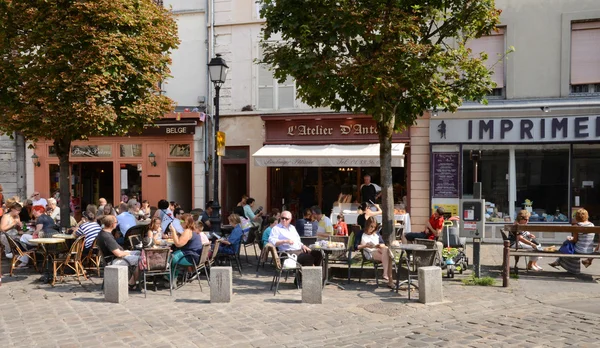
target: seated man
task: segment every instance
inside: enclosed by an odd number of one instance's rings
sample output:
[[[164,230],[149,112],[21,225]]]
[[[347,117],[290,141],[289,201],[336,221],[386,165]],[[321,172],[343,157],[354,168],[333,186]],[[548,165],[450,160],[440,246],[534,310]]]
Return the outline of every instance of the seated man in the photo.
[[[137,219],[136,217],[139,211],[139,207],[137,207],[137,200],[131,199],[127,204],[127,211],[121,211],[117,218],[119,229],[124,238],[128,229],[137,225]]]
[[[131,286],[135,285],[139,275],[138,263],[140,255],[140,251],[125,251],[117,242],[111,233],[117,227],[117,218],[111,215],[105,215],[101,220],[102,230],[97,237],[97,245],[104,257],[113,255],[116,259],[110,264],[115,265],[125,265],[129,267],[130,274],[129,285]]]
[[[303,244],[295,228],[291,223],[292,213],[288,211],[283,211],[280,219],[280,223],[272,228],[271,233],[268,241],[275,246],[281,251],[297,254],[297,262],[303,266],[319,266],[322,261],[322,253],[317,250],[312,250]]]
[[[443,215],[445,212],[444,208],[438,207],[432,215],[429,220],[427,224],[424,232],[405,233],[402,237],[402,242],[407,243],[408,241],[412,242],[416,239],[424,239],[437,240],[442,232],[444,220]]]

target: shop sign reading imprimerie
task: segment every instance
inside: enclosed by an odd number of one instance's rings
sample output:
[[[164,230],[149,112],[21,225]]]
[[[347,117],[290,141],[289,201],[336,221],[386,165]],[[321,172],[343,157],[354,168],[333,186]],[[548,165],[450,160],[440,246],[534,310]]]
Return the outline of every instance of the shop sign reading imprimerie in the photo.
[[[600,141],[600,116],[575,116],[565,117],[558,116],[554,117],[508,118],[466,119],[430,119],[430,143],[519,143],[552,142],[577,142]]]

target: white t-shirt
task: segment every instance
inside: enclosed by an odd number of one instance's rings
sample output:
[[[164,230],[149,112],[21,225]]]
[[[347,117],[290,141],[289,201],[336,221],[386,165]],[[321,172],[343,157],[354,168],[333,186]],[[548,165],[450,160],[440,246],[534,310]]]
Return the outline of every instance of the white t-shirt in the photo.
[[[45,198],[41,198],[38,200],[33,200],[33,206],[43,206],[45,208],[47,206],[47,202]]]
[[[369,243],[371,243],[374,245],[378,245],[379,243],[379,235],[376,233],[374,233],[370,235],[366,233],[363,233],[360,244],[365,245]],[[365,248],[370,251],[374,251],[376,249],[372,248]]]

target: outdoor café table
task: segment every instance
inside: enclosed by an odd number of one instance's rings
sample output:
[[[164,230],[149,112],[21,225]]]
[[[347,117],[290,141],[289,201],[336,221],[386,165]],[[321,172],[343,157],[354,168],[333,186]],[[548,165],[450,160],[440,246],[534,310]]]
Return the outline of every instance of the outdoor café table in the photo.
[[[150,224],[151,220],[152,219],[146,219],[142,220],[137,220],[136,223],[137,226],[145,226]]]
[[[53,262],[53,256],[62,250],[58,249],[60,244],[64,244],[66,240],[63,238],[40,238],[36,239],[31,239],[28,243],[39,245],[43,248],[45,252],[46,262],[46,273],[39,280],[45,283],[50,282],[53,276],[50,272],[50,266]]]
[[[325,255],[324,260],[325,278],[324,276],[323,288],[327,285],[334,285],[341,289],[341,290],[345,290],[345,288],[339,284],[334,282],[329,281],[329,276],[328,272],[329,268],[329,255],[336,251],[346,251],[346,249],[344,248],[331,248],[325,247],[315,248],[313,244],[312,249],[315,250],[321,250],[324,254]]]
[[[60,233],[62,234],[55,234],[51,237],[54,238],[58,238],[65,239],[66,244],[69,249],[74,242],[77,237],[75,234],[64,234]]]
[[[317,242],[317,237],[312,237],[312,236],[310,237],[300,237],[301,241],[305,246],[309,247]]]
[[[413,250],[422,250],[426,249],[426,245],[416,244],[399,244],[401,245],[389,247],[393,250],[400,250],[400,256],[397,263],[397,267],[396,282],[395,291],[398,292],[400,285],[408,284],[408,298],[410,301],[410,289],[411,285],[417,287],[411,283],[415,280],[411,280],[410,269],[410,256]],[[400,270],[402,263],[403,257],[406,261],[407,271],[407,280],[400,282]]]

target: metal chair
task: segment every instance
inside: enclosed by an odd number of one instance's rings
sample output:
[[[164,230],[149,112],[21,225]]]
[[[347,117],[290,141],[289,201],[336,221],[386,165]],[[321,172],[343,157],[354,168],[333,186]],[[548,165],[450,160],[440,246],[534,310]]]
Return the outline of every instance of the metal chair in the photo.
[[[149,225],[135,225],[137,226],[133,226],[126,231],[124,238],[124,247],[126,250],[130,250],[134,247],[133,246],[130,241],[130,236],[139,236],[140,241],[147,232],[149,227]]]
[[[275,285],[274,296],[277,294],[281,276],[284,271],[286,272],[286,281],[288,276],[291,271],[295,272],[296,277],[298,271],[302,268],[297,262],[295,268],[285,268],[281,262],[282,258],[285,259],[285,257],[280,256],[276,248],[273,244],[268,243],[264,248],[272,256],[274,262],[275,268],[270,290],[272,290]],[[299,287],[298,281],[296,282],[297,289]]]
[[[183,284],[194,279],[194,275],[198,282],[200,289],[202,293],[202,286],[200,280],[200,274],[203,269],[207,279],[207,281],[210,287],[210,280],[208,272],[208,265],[210,249],[210,244],[203,244],[202,251],[198,263],[193,259],[192,261],[194,266],[194,272],[190,274],[186,271],[184,274],[184,280]]]
[[[145,248],[142,257],[144,257],[146,266],[142,272],[143,276],[144,290],[145,297],[147,297],[147,276],[154,276],[163,275],[169,277],[169,285],[170,295],[172,296],[173,285],[171,269],[169,267],[171,259],[170,249],[166,248]],[[156,282],[155,284],[155,291],[156,289]]]
[[[255,254],[255,256],[258,260],[258,255],[256,251],[256,241],[260,242],[260,238],[258,237],[259,231],[259,226],[255,226],[249,229],[251,230],[249,231],[247,240],[244,243],[242,240],[241,244],[244,248],[246,260],[247,263],[250,264],[247,253],[247,248],[251,245],[253,246]]]

